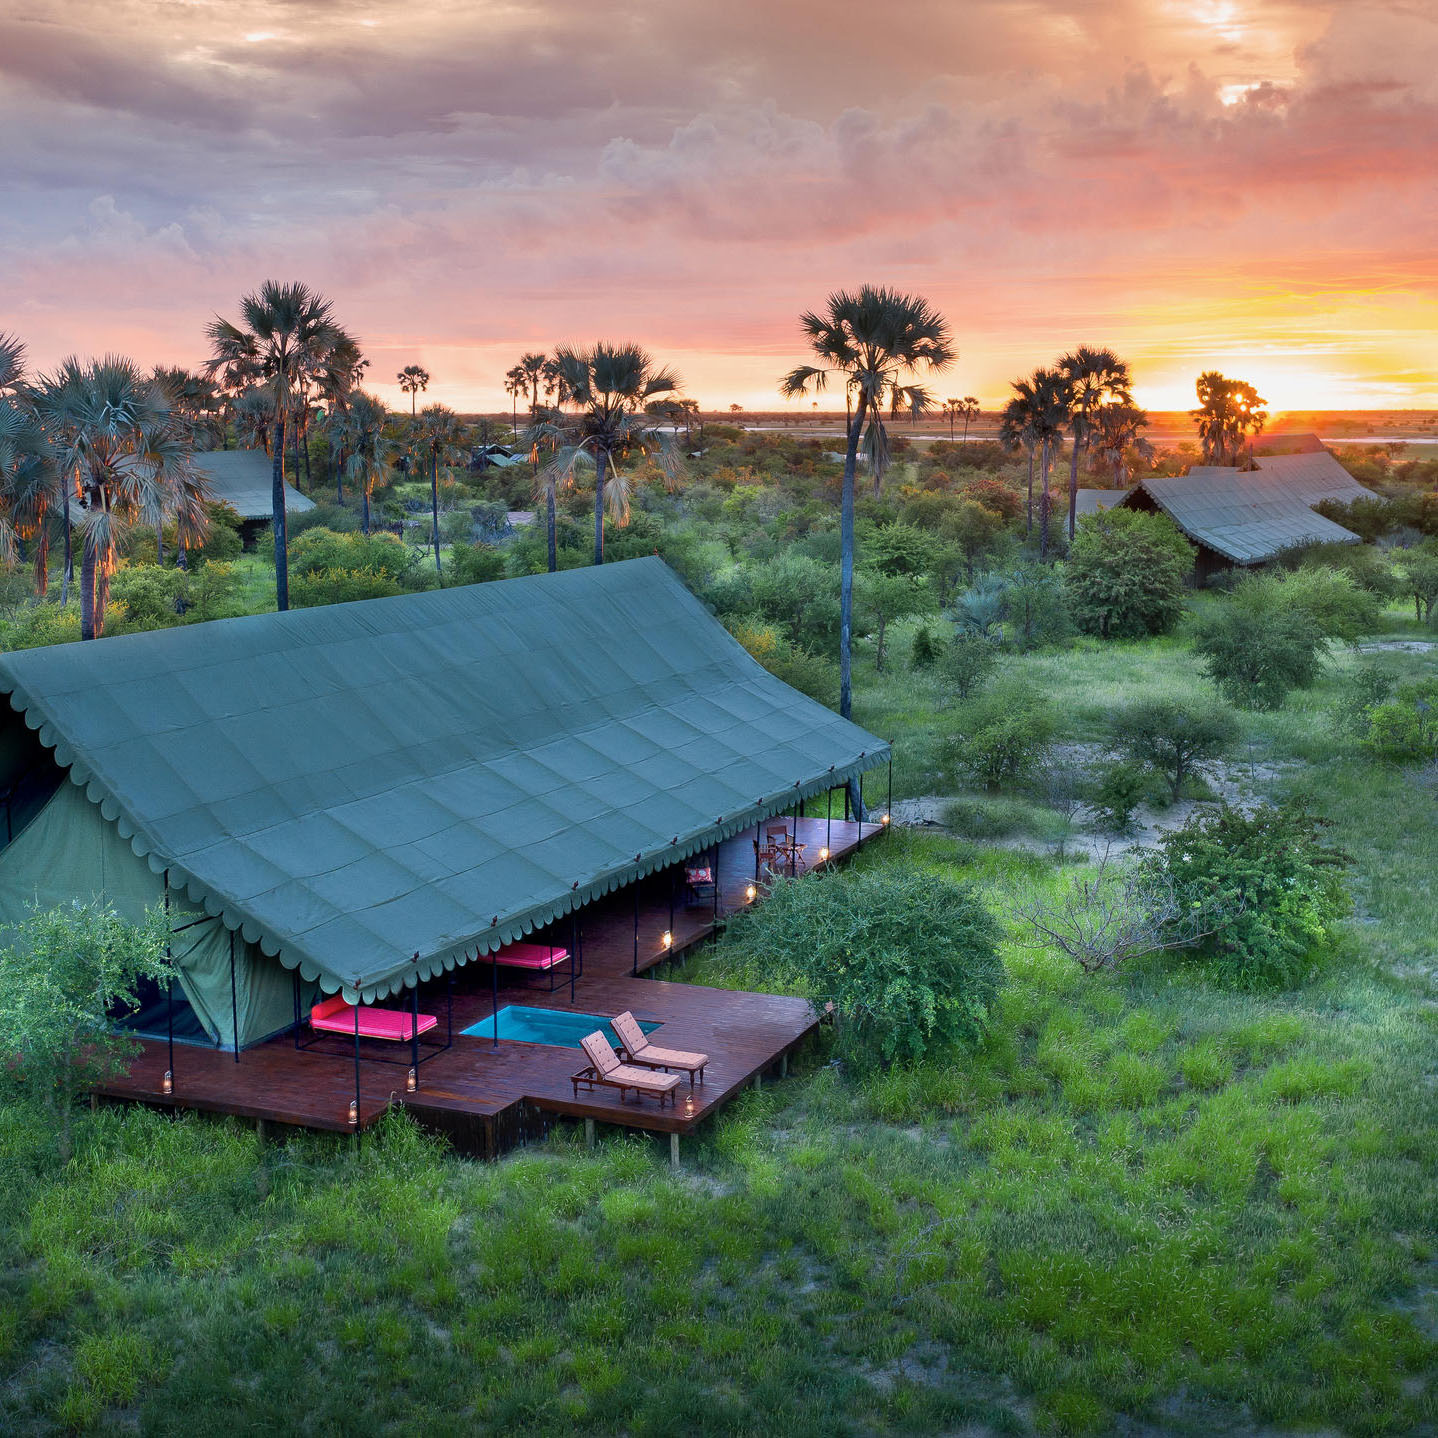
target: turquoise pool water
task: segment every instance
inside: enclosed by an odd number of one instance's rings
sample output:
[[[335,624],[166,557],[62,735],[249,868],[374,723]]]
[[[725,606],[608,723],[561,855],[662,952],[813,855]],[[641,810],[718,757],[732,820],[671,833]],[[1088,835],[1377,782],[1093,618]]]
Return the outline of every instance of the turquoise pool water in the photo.
[[[509,1005],[498,1010],[498,1038],[579,1049],[584,1037],[597,1030],[602,1031],[613,1047],[619,1047],[619,1040],[605,1016],[515,1005]],[[463,1034],[489,1039],[495,1032],[495,1016],[490,1016],[462,1030]],[[640,1021],[640,1028],[647,1033],[660,1027],[659,1023]]]

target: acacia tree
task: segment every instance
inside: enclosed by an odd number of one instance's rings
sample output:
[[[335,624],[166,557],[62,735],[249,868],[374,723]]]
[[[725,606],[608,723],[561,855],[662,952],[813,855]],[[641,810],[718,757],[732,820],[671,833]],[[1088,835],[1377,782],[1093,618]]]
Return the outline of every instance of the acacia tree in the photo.
[[[74,485],[79,498],[78,526],[83,536],[81,580],[81,637],[89,640],[101,636],[118,541],[133,524],[162,527],[167,515],[174,514],[181,545],[200,543],[207,529],[206,484],[193,465],[190,426],[173,413],[164,390],[129,360],[112,356],[85,363],[69,357],[41,386],[36,403],[65,486]]]
[[[420,456],[428,461],[432,502],[432,545],[437,574],[443,583],[438,522],[438,468],[442,463],[447,467],[455,461],[464,432],[464,426],[454,411],[441,404],[433,404],[418,415],[419,426],[416,436],[416,447]]]
[[[929,392],[915,381],[917,375],[938,372],[956,357],[946,321],[924,298],[865,285],[856,293],[840,291],[829,296],[822,313],[805,312],[799,322],[820,364],[799,366],[780,379],[780,394],[790,399],[826,390],[830,374],[841,376],[849,403],[841,507],[840,713],[848,719],[852,705],[852,654],[855,479],[861,440],[869,460],[877,493],[888,458],[887,434],[883,422],[884,402],[899,394],[916,413],[930,407]]]
[[[1204,462],[1219,465],[1238,462],[1245,438],[1261,432],[1267,420],[1267,403],[1251,384],[1211,371],[1200,374],[1195,384],[1200,407],[1190,412],[1197,425]]]
[[[430,374],[418,364],[410,364],[398,372],[397,379],[400,390],[411,397],[412,411],[412,419],[416,416],[416,398],[418,393],[426,391],[431,378]]]
[[[283,612],[289,608],[287,528],[284,483],[284,446],[287,426],[305,401],[305,385],[328,366],[356,373],[359,348],[334,320],[331,302],[302,283],[268,281],[241,301],[241,325],[217,317],[208,328],[213,353],[205,368],[208,374],[222,373],[231,388],[259,389],[266,395],[270,409],[272,476],[272,525],[276,573],[277,608]]]
[[[628,481],[616,463],[633,454],[655,454],[671,484],[677,481],[681,461],[674,446],[643,410],[652,400],[677,393],[681,386],[677,374],[661,366],[639,345],[598,343],[588,350],[560,348],[552,358],[554,391],[576,407],[572,415],[556,410],[532,428],[534,443],[553,443],[556,452],[551,464],[557,486],[571,483],[577,465],[593,464],[595,472],[595,527],[594,564],[604,563],[604,519],[607,507],[620,525],[628,522]]]
[[[1069,425],[1072,440],[1069,481],[1068,532],[1070,540],[1074,538],[1077,513],[1078,470],[1083,454],[1091,440],[1096,412],[1105,406],[1115,404],[1132,405],[1131,377],[1128,365],[1109,349],[1080,346],[1058,360],[1058,371],[1068,383],[1070,404]]]

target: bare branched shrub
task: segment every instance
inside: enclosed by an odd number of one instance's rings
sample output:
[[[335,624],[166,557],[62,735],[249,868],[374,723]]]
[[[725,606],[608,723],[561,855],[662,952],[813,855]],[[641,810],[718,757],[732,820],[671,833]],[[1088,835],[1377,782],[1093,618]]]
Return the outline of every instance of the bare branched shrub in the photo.
[[[1055,899],[1036,899],[1017,906],[1016,911],[1048,945],[1070,957],[1088,974],[1116,969],[1128,959],[1155,952],[1193,947],[1215,932],[1232,912],[1217,901],[1184,905],[1165,871],[1145,861],[1110,863],[1106,856],[1093,877],[1080,879]]]

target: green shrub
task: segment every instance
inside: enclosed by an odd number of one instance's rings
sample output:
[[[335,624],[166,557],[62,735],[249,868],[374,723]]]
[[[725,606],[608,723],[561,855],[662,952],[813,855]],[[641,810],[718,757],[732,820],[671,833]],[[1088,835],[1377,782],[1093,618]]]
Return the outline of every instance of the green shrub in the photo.
[[[484,583],[504,578],[507,572],[506,558],[502,551],[492,546],[481,544],[455,544],[445,562],[445,582],[450,586]]]
[[[987,693],[958,711],[958,728],[951,745],[952,765],[962,774],[993,792],[1005,785],[1017,785],[1031,780],[1049,751],[1055,732],[1055,719],[1048,705],[1027,692],[1006,686]]]
[[[789,642],[774,626],[750,621],[740,621],[730,630],[748,652],[766,669],[784,682],[822,703],[834,704],[838,691],[837,667],[827,660]]]
[[[318,527],[307,531],[290,544],[290,569],[292,585],[296,575],[313,576],[333,571],[372,576],[393,581],[395,593],[411,578],[417,562],[417,554],[394,535],[386,533],[364,535],[357,533],[339,533]]]
[[[366,568],[353,570],[337,568],[292,574],[290,580],[290,604],[296,608],[311,607],[398,595],[402,590],[398,582],[389,575]]]
[[[1419,622],[1434,620],[1434,604],[1438,602],[1438,551],[1430,540],[1422,546],[1405,552],[1397,566],[1401,575],[1401,592],[1414,601],[1415,617]]]
[[[1064,582],[1073,621],[1081,631],[1107,638],[1135,638],[1171,631],[1183,612],[1185,584],[1192,570],[1195,550],[1166,516],[1113,508],[1080,519],[1064,570]]]
[[[1163,837],[1152,861],[1171,884],[1182,909],[1216,904],[1224,915],[1215,932],[1199,948],[1221,974],[1245,986],[1294,983],[1303,977],[1311,955],[1332,941],[1337,922],[1350,908],[1341,870],[1346,857],[1323,841],[1322,824],[1300,806],[1262,807],[1249,816],[1226,805],[1216,813],[1194,815],[1182,828]]]
[[[1364,750],[1375,757],[1391,763],[1404,764],[1438,763],[1438,676],[1400,684],[1391,700],[1377,704],[1368,711],[1368,729],[1361,742]]]
[[[299,536],[322,528],[332,533],[353,533],[359,531],[361,522],[359,514],[345,506],[332,503],[317,505],[314,509],[288,516],[286,523],[287,538],[292,544]]]
[[[819,1007],[834,1004],[840,1053],[857,1068],[916,1062],[933,1050],[977,1039],[986,1031],[1004,975],[998,952],[999,926],[973,887],[922,873],[889,870],[779,881],[762,904],[737,916],[730,927],[742,951],[778,979],[797,985]]]
[[[984,686],[999,662],[999,651],[993,642],[976,633],[960,631],[945,651],[943,657],[943,674],[953,686],[960,700],[967,701]]]
[[[1211,704],[1176,698],[1157,698],[1138,701],[1115,713],[1110,720],[1111,737],[1117,751],[1135,763],[1149,766],[1168,782],[1171,800],[1179,799],[1184,783],[1233,746],[1238,736],[1238,723],[1230,710]]]
[[[913,638],[910,661],[911,667],[914,671],[927,671],[936,666],[940,656],[940,649],[932,633],[926,625],[920,625]]]
[[[1276,710],[1293,689],[1309,687],[1318,677],[1324,640],[1318,626],[1305,614],[1296,610],[1270,611],[1236,594],[1194,625],[1193,646],[1208,674],[1225,698],[1239,707],[1256,710]]]
[[[1152,786],[1150,773],[1144,765],[1120,760],[1100,765],[1091,782],[1089,800],[1096,824],[1104,833],[1123,834],[1131,831],[1135,810],[1150,797]]]
[[[951,801],[942,809],[943,826],[952,833],[971,839],[994,840],[1018,836],[1047,839],[1052,827],[1053,816],[1047,811],[1019,798],[964,796]]]

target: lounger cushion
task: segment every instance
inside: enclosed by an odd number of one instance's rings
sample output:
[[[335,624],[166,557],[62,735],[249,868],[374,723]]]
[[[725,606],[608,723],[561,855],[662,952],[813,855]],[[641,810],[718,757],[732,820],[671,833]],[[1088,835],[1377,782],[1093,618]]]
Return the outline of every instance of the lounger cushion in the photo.
[[[604,1076],[612,1083],[622,1084],[654,1092],[667,1092],[680,1083],[679,1076],[671,1074],[662,1074],[624,1064],[621,1064]]]
[[[581,1041],[582,1048],[598,1073],[602,1076],[607,1076],[620,1065],[620,1061],[608,1041],[601,1032],[595,1031]]]
[[[709,1059],[706,1054],[661,1048],[651,1045],[646,1045],[636,1053],[632,1049],[630,1055],[647,1063],[682,1069],[697,1069],[707,1066]]]
[[[552,949],[547,945],[518,942],[503,947],[490,956],[491,962],[504,965],[540,969],[547,969],[566,962],[570,956],[568,950],[557,946]]]
[[[398,1041],[409,1040],[412,1036],[412,1015],[407,1012],[363,1006],[358,1011],[358,1030],[359,1036]],[[341,1008],[316,1017],[323,1005],[312,1010],[311,1027],[317,1030],[353,1036],[356,1030],[355,1010],[341,1000]],[[434,1015],[419,1014],[417,1033],[422,1034],[436,1027],[438,1020]]]

